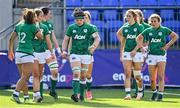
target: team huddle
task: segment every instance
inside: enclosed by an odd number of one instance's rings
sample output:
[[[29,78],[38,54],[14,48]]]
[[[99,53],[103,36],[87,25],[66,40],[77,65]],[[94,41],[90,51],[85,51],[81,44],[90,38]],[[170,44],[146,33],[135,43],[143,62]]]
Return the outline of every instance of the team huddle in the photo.
[[[84,101],[84,93],[86,92],[87,99],[91,100],[93,97],[91,91],[93,62],[94,62],[93,54],[100,42],[100,37],[98,33],[98,28],[90,22],[91,18],[91,14],[87,11],[83,11],[79,8],[75,8],[73,14],[74,19],[75,23],[70,25],[67,29],[64,39],[62,43],[62,48],[60,48],[58,43],[54,32],[53,25],[50,20],[51,18],[51,12],[49,8],[43,7],[45,8],[31,9],[24,9],[21,21],[16,25],[14,30],[11,35],[9,42],[9,51],[8,58],[12,61],[14,58],[19,71],[20,77],[16,84],[16,87],[12,95],[13,100],[18,103],[22,103],[19,98],[20,92],[22,91],[24,95],[24,102],[29,101],[28,86],[28,81],[31,74],[33,75],[33,102],[42,102],[43,98],[43,84],[42,79],[44,68],[44,64],[46,63],[50,69],[51,75],[51,86],[49,91],[49,95],[55,99],[59,99],[56,90],[58,71],[58,64],[57,59],[55,55],[56,50],[63,59],[68,59],[71,65],[73,77],[72,82],[73,94],[72,92],[71,99],[75,102]],[[129,100],[131,99],[131,82],[132,74],[134,79],[134,83],[137,83],[137,89],[134,97],[138,100],[142,99],[144,95],[144,91],[143,80],[141,75],[141,71],[144,61],[147,61],[148,65],[149,72],[151,79],[151,88],[153,92],[151,99],[154,100],[162,101],[163,97],[164,85],[164,77],[166,62],[166,50],[178,39],[178,35],[172,31],[168,28],[161,26],[161,20],[160,16],[156,14],[152,14],[149,18],[150,25],[144,22],[143,13],[139,10],[133,10],[131,9],[126,12],[125,18],[126,22],[117,32],[117,36],[121,44],[120,49],[120,59],[123,64],[125,75],[125,83],[124,81],[126,95],[124,99]],[[14,42],[16,37],[18,37],[18,45],[14,54],[13,50],[14,46]],[[158,73],[159,89],[157,92],[156,83],[156,77]],[[172,39],[166,45],[166,36],[171,36]]]

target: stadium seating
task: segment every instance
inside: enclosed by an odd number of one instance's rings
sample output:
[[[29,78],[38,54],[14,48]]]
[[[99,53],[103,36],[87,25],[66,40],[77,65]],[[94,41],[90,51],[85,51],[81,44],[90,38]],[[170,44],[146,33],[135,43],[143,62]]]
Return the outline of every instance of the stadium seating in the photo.
[[[105,10],[103,16],[104,14],[104,20],[116,20],[117,18],[117,11],[115,10]]]
[[[164,26],[168,27],[172,29],[178,29],[178,28],[180,25],[180,21],[176,20],[168,20],[166,21],[165,21],[161,24]]]
[[[107,28],[106,27],[106,23],[103,21],[98,21],[100,20],[96,21],[92,21],[92,24],[96,25],[99,29]]]
[[[149,18],[151,14],[155,13],[155,11],[153,10],[143,10],[144,18],[147,19]]]
[[[147,0],[149,1],[145,0],[139,0],[139,5],[142,6],[156,6],[157,4],[157,0]]]
[[[117,36],[116,35],[116,31],[113,31],[109,33],[110,41],[110,43],[114,43],[113,44],[118,42]]]
[[[90,12],[91,16],[91,20],[98,20],[99,18],[99,14],[98,10],[87,10]]]
[[[98,0],[83,0],[82,3],[82,5],[88,7],[88,6],[91,7],[101,6],[101,2]]]
[[[129,6],[133,6],[131,7],[135,6],[138,6],[138,1],[136,0],[119,0],[121,1],[120,4],[120,5],[124,7]]]
[[[72,17],[73,10],[67,10],[66,13],[66,17],[68,21],[70,21],[74,20],[73,15]]]
[[[121,21],[115,20],[117,21],[107,21],[107,27],[110,29],[116,29],[116,30],[122,26],[123,24],[123,22]]]
[[[174,0],[158,0],[158,5],[161,6],[172,6],[176,5],[176,1]]]
[[[174,10],[160,10],[160,15],[162,19],[168,20],[172,20],[174,17]]]
[[[101,0],[101,5],[104,6],[119,6],[120,4],[119,5],[119,0]]]
[[[81,0],[66,0],[66,5],[67,7],[76,6],[81,6],[82,4],[81,5]]]

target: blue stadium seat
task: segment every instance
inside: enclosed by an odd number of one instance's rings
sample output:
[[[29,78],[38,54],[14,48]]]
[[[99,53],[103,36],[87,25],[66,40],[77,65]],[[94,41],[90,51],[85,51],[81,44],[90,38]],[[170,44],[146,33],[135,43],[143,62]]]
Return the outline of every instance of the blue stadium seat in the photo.
[[[81,0],[66,0],[66,5],[67,7],[76,6],[81,6],[82,4],[81,5]]]
[[[101,43],[104,43],[105,39],[104,41],[105,34],[104,36],[104,32],[98,32],[101,39]]]
[[[101,2],[98,0],[83,0],[82,3],[83,6],[86,6],[89,7],[87,6],[92,7],[101,6]]]
[[[147,19],[149,18],[151,14],[155,13],[155,11],[153,10],[143,10],[144,18]]]
[[[103,21],[101,21],[97,20],[99,21],[96,20],[92,21],[92,24],[96,25],[101,32],[103,28],[106,28],[106,23]]]
[[[101,0],[101,5],[104,6],[119,6],[120,4],[119,5],[119,0]]]
[[[176,5],[179,6],[180,6],[180,0],[176,0]]]
[[[172,6],[176,5],[176,0],[158,0],[158,5],[161,6]]]
[[[157,0],[147,0],[149,1],[145,0],[139,0],[139,5],[142,6],[156,6],[157,4]]]
[[[99,18],[99,14],[98,10],[87,10],[90,12],[91,16],[91,20],[98,20]]]
[[[167,20],[169,21],[164,21],[162,24],[162,25],[172,29],[172,30],[179,29],[180,27],[180,21],[176,20]]]
[[[116,20],[117,18],[117,11],[115,10],[105,10],[104,13],[104,19],[107,20]]]
[[[74,20],[72,13],[73,13],[73,10],[67,10],[66,13],[66,17],[68,21],[70,21]]]
[[[115,31],[113,31],[109,33],[110,39],[110,43],[117,43],[118,41],[117,36]]]
[[[120,5],[124,7],[129,6],[138,6],[138,1],[136,0],[120,0]]]
[[[168,20],[175,18],[174,17],[174,10],[160,10],[160,14],[161,18]]]
[[[114,21],[107,21],[107,27],[111,29],[117,28],[116,29],[116,30],[122,26],[123,24],[123,22],[121,21],[116,21],[118,20]]]

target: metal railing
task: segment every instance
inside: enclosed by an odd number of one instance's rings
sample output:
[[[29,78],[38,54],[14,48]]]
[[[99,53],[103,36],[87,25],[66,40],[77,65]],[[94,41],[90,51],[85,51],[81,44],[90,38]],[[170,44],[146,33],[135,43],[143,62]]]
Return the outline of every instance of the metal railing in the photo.
[[[0,50],[7,50],[8,48],[8,43],[10,36],[11,32],[13,31],[14,27],[19,21],[16,22],[8,27],[0,31]]]

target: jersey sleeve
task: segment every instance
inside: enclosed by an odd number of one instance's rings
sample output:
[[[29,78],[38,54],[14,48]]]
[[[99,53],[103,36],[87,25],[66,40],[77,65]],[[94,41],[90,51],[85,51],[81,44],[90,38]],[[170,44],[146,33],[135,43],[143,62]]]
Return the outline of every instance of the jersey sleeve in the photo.
[[[39,27],[34,24],[31,29],[32,29],[33,34],[36,35],[36,33],[41,29]]]
[[[70,36],[71,38],[72,34],[71,26],[69,26],[66,32],[66,34],[69,38]]]
[[[148,41],[148,37],[147,39],[148,35],[148,29],[146,29],[141,33],[144,38],[145,41]]]
[[[18,25],[16,25],[13,31],[14,32],[18,33]]]
[[[172,32],[172,30],[166,27],[165,26],[164,31],[166,36],[170,35]]]
[[[50,32],[47,26],[44,26],[44,33],[46,37],[48,34],[50,34]]]
[[[91,26],[91,30],[90,34],[92,35],[93,33],[97,32],[97,27]]]
[[[139,28],[139,34],[143,32],[144,28],[143,25],[140,25]]]

